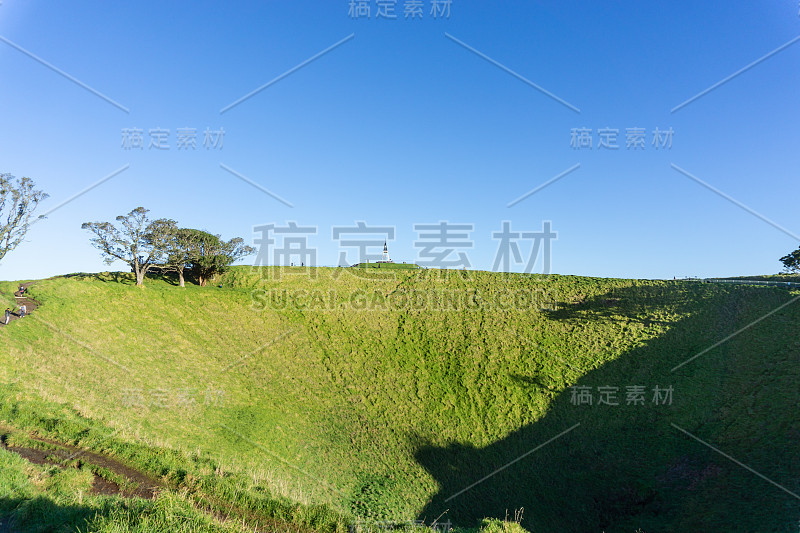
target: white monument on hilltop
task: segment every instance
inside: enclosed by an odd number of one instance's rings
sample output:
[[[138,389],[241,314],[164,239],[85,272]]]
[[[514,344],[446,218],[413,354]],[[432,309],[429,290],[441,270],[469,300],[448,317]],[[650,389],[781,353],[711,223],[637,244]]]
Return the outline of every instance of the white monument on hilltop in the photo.
[[[378,263],[390,263],[394,262],[389,258],[387,243],[385,240],[384,247],[381,259]]]

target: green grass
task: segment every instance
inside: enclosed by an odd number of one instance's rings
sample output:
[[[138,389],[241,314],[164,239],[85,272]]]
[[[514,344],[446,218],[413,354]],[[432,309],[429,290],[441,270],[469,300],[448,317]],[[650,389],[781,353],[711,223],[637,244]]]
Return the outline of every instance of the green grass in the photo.
[[[795,293],[785,289],[693,283],[410,269],[237,268],[207,287],[178,288],[165,279],[147,280],[144,290],[134,287],[128,275],[77,275],[39,281],[28,293],[42,304],[32,317],[0,329],[0,384],[5,398],[0,420],[119,456],[169,483],[172,505],[222,505],[226,501],[317,530],[335,530],[348,520],[446,520],[468,529],[524,506],[526,530],[541,531],[790,530],[800,518],[798,500],[674,428],[673,423],[794,492],[800,491],[800,466],[793,451],[799,435],[798,305],[790,304],[680,368],[673,368],[790,300]],[[619,406],[571,404],[571,386],[618,387]],[[625,405],[625,387],[639,385],[647,389],[644,405]],[[654,386],[673,387],[672,405],[653,405]],[[106,513],[97,518],[110,525],[125,519]],[[535,448],[580,423],[577,427],[540,449]],[[461,491],[489,474],[489,478],[465,492]]]

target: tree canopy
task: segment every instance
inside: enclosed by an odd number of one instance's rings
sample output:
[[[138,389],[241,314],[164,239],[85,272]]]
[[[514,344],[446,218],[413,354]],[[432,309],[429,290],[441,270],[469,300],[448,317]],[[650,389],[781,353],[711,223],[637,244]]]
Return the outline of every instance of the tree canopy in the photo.
[[[173,271],[177,273],[179,277],[179,286],[185,287],[185,280],[184,275],[186,270],[191,268],[194,256],[196,245],[195,230],[180,228],[174,226],[170,229],[166,244],[166,259],[162,267],[166,271]]]
[[[205,286],[207,280],[214,276],[225,272],[232,263],[255,252],[254,248],[245,244],[242,238],[237,237],[227,241],[222,240],[221,235],[215,235],[199,230],[188,230],[192,232],[195,245],[192,261],[192,271],[201,286]]]
[[[166,258],[167,243],[170,235],[176,225],[175,221],[167,219],[150,220],[146,214],[150,211],[142,207],[138,207],[125,215],[116,216],[120,228],[109,222],[87,222],[82,224],[81,228],[91,231],[95,236],[89,241],[103,253],[105,263],[110,264],[117,260],[121,260],[129,264],[136,275],[136,284],[142,287],[146,273],[153,267],[163,263]]]
[[[245,245],[243,239],[238,237],[227,241],[216,235],[201,230],[178,227],[175,220],[163,218],[151,221],[147,216],[148,210],[138,207],[126,215],[116,217],[119,228],[109,222],[89,222],[82,224],[82,228],[91,231],[95,235],[91,240],[92,244],[103,252],[105,262],[110,264],[117,260],[126,261],[136,275],[137,285],[142,286],[147,272],[154,268],[178,274],[180,287],[185,286],[185,273],[190,272],[201,286],[205,286],[208,279],[227,270],[230,265],[239,259],[255,252],[253,247]]]
[[[0,174],[0,225],[0,261],[4,258],[7,253],[14,250],[22,241],[30,226],[33,213],[40,202],[48,197],[46,193],[36,189],[33,180],[27,177],[17,178],[10,174]]]
[[[781,258],[780,260],[783,264],[786,271],[793,273],[800,273],[800,247],[789,254]]]

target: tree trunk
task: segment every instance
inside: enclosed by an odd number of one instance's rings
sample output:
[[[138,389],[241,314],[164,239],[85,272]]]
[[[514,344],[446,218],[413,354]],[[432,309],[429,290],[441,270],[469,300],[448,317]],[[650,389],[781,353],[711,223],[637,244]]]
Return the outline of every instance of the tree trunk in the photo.
[[[139,287],[143,287],[143,283],[145,274],[146,274],[147,266],[141,264],[138,257],[134,256],[132,263],[131,262],[132,269],[136,276],[136,285]]]
[[[202,275],[198,275],[198,280],[201,287],[207,286],[206,285],[206,280]]]
[[[178,269],[179,281],[179,286],[181,287],[185,287],[184,276],[184,274],[183,269]]]

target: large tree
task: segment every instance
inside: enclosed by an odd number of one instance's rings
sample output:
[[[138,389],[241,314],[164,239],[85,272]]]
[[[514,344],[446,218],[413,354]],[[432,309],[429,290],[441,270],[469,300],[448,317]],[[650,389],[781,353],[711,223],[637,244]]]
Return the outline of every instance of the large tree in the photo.
[[[199,230],[189,230],[194,232],[194,246],[192,264],[192,272],[196,275],[200,285],[205,286],[208,280],[214,276],[225,272],[231,264],[243,257],[250,255],[256,251],[253,247],[245,245],[242,238],[234,238],[228,241],[223,241],[220,235],[215,235]]]
[[[799,248],[787,255],[781,258],[780,260],[783,264],[786,271],[792,273],[800,273],[800,246]]]
[[[91,243],[103,253],[105,262],[109,265],[118,259],[129,264],[136,277],[136,286],[143,286],[144,278],[147,272],[155,265],[163,264],[166,258],[169,237],[175,226],[175,222],[168,219],[149,220],[147,213],[150,211],[142,207],[138,207],[127,214],[116,217],[119,227],[109,222],[91,222],[83,223],[81,227],[92,232],[95,236],[91,239]]]
[[[179,287],[185,287],[185,274],[186,270],[192,267],[198,243],[198,233],[203,233],[196,230],[177,227],[173,225],[169,230],[167,239],[166,258],[162,268],[166,271],[172,271],[177,273],[179,277]]]
[[[9,252],[15,249],[22,241],[29,228],[32,215],[39,203],[49,196],[41,190],[36,190],[33,180],[27,177],[17,178],[8,173],[0,175],[0,225],[0,261]]]

